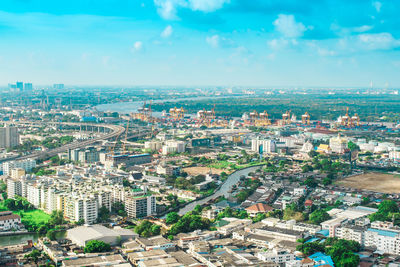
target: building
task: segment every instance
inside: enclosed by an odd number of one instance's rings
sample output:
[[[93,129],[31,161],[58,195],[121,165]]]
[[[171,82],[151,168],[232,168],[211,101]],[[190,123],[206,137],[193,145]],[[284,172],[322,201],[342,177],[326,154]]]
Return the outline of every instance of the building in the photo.
[[[22,82],[16,82],[16,89],[21,92],[23,91],[24,87],[24,83]]]
[[[127,167],[143,164],[150,163],[151,161],[151,155],[149,154],[139,154],[131,155],[127,154],[121,155],[115,155],[107,154],[105,160],[105,164],[106,168],[118,167],[120,164],[124,164]]]
[[[14,147],[19,145],[20,141],[18,130],[16,127],[11,126],[7,125],[8,126],[2,127],[0,129],[0,148],[9,148]]]
[[[97,199],[94,197],[76,197],[72,196],[64,198],[64,217],[70,220],[78,222],[79,220],[83,220],[87,224],[92,224],[96,222],[98,217],[98,211],[99,209]]]
[[[167,140],[165,144],[162,148],[162,154],[165,155],[173,153],[181,153],[185,152],[186,144],[187,143],[183,141]]]
[[[19,168],[25,170],[25,172],[29,172],[30,171],[34,168],[36,167],[36,161],[32,159],[28,159],[26,160],[12,161],[4,162],[4,163],[0,165],[0,170],[2,170],[4,175],[11,175],[11,170],[14,169]]]
[[[330,138],[329,142],[329,146],[332,152],[340,154],[342,154],[348,150],[348,141],[347,139],[340,136],[340,134],[337,135],[339,136]]]
[[[11,178],[14,179],[18,180],[19,179],[26,174],[25,170],[21,168],[14,168],[16,169],[12,169],[11,172]]]
[[[33,86],[32,83],[25,83],[24,88],[25,91],[29,91],[33,90]]]
[[[400,161],[400,150],[393,150],[389,152],[389,159],[390,159],[394,161]]]
[[[257,214],[262,213],[266,213],[273,210],[274,209],[270,206],[266,204],[262,203],[258,203],[246,208],[246,210],[250,217],[255,217]]]
[[[54,84],[53,87],[55,89],[61,90],[64,89],[64,84]]]
[[[262,140],[257,138],[252,140],[252,148],[251,150],[260,154],[271,153],[272,153],[276,152],[276,142],[273,140]]]
[[[170,165],[164,164],[159,164],[156,170],[157,174],[171,176],[177,176],[179,175],[181,171],[181,167],[177,166]]]
[[[161,149],[162,147],[162,142],[160,141],[146,141],[144,144],[144,148],[152,151],[157,151]]]
[[[99,151],[94,147],[86,147],[88,148],[80,149],[72,149],[68,150],[68,159],[72,161],[78,161],[82,163],[95,163],[99,161],[100,160],[99,155]]]
[[[15,196],[22,196],[22,183],[20,180],[14,179],[7,179],[7,194],[8,198],[15,198]]]
[[[156,213],[156,200],[155,196],[147,195],[149,194],[143,194],[145,195],[131,196],[127,196],[124,203],[125,205],[125,210],[130,218],[139,218],[157,214]]]
[[[272,251],[262,252],[257,253],[257,257],[261,260],[265,262],[273,262],[279,264],[283,264],[287,262],[292,261],[296,259],[296,255],[292,253],[287,252],[289,251],[273,249]]]
[[[87,225],[76,227],[72,229],[67,230],[67,238],[69,239],[74,243],[80,246],[84,247],[89,241],[93,240],[97,240],[102,241],[111,245],[116,245],[120,243],[120,241],[124,241],[123,239],[127,240],[127,239],[136,237],[138,235],[128,229],[123,229],[123,233],[122,235],[119,229],[111,229],[98,224],[94,225]]]
[[[0,231],[8,231],[12,229],[19,229],[21,224],[21,219],[19,215],[15,214],[14,214],[10,211],[2,211],[4,212],[0,212]]]

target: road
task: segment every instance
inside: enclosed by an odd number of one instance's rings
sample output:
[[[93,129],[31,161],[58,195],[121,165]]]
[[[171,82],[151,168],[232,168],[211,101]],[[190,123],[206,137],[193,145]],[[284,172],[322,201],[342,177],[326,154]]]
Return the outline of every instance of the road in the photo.
[[[58,154],[64,152],[69,150],[67,149],[73,149],[85,147],[93,144],[98,142],[102,140],[107,140],[121,135],[125,131],[124,127],[116,125],[104,124],[92,124],[84,123],[52,122],[47,123],[50,124],[77,126],[102,127],[107,128],[111,130],[111,132],[89,140],[81,141],[76,141],[57,148],[45,151],[36,152],[31,154],[19,157],[11,158],[2,161],[14,160],[35,159],[41,159],[54,156]],[[18,124],[22,125],[27,124],[33,124],[30,122],[13,122],[13,124]]]

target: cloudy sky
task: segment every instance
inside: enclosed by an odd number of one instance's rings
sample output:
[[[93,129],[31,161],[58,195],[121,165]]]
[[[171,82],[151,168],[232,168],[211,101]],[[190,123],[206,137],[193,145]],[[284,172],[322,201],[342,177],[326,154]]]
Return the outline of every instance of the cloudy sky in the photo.
[[[37,84],[49,84],[59,82],[70,84],[101,85],[152,85],[299,86],[368,86],[372,80],[375,86],[400,87],[400,0],[371,1],[365,0],[141,0],[0,0],[0,85],[18,80],[31,81]]]

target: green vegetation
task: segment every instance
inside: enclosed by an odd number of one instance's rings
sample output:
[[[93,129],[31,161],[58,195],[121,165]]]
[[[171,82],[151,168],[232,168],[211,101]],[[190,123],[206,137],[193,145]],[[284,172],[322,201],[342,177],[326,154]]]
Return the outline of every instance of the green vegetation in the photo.
[[[240,210],[242,211],[231,209],[233,208],[227,207],[223,210],[224,211],[219,212],[216,217],[217,220],[220,220],[226,217],[233,217],[241,219],[245,219],[248,218],[248,214],[246,210]]]
[[[332,238],[327,238],[325,242],[321,243],[317,241],[315,242],[304,243],[296,247],[297,250],[302,252],[306,256],[312,255],[317,252],[323,252],[332,257],[336,267],[337,266],[354,267],[358,266],[360,258],[355,252],[358,252],[360,249],[360,244],[356,242],[342,239]]]
[[[143,237],[148,237],[152,236],[159,235],[161,231],[161,227],[158,225],[154,224],[151,222],[147,220],[143,220],[140,224],[135,227],[134,229],[136,233]]]
[[[319,224],[329,219],[330,219],[330,217],[328,213],[326,211],[322,210],[316,210],[309,215],[309,219],[312,223],[317,224]]]
[[[362,95],[354,93],[344,92],[338,92],[333,96],[319,92],[314,92],[306,94],[272,94],[267,97],[259,96],[240,98],[231,98],[227,97],[223,98],[204,99],[174,102],[154,103],[151,108],[156,111],[168,110],[176,106],[182,107],[189,113],[194,113],[204,108],[208,110],[215,106],[215,111],[217,116],[240,117],[245,112],[249,112],[255,110],[260,113],[266,110],[272,120],[281,118],[283,113],[290,109],[294,115],[299,116],[307,111],[311,116],[311,120],[320,120],[325,119],[330,120],[334,120],[340,116],[345,114],[347,106],[350,110],[350,114],[357,112],[362,121],[379,121],[383,113],[385,116],[385,121],[390,121],[394,122],[400,119],[398,112],[400,109],[400,96],[396,95]],[[318,103],[318,105],[310,105],[310,103]],[[347,101],[351,98],[351,102]]]
[[[371,222],[376,221],[390,221],[394,218],[397,219],[400,217],[399,208],[396,202],[392,200],[384,200],[379,204],[378,208],[378,212],[374,213],[369,216],[369,218]]]
[[[165,222],[169,225],[172,224],[176,223],[179,219],[180,217],[177,212],[171,212],[167,214]]]
[[[170,230],[168,231],[167,236],[172,236],[176,235],[180,233],[185,233],[200,229],[209,229],[209,228],[211,224],[210,220],[206,218],[203,218],[199,215],[202,211],[202,207],[198,205],[192,211],[187,213],[183,216],[179,218],[177,222],[171,226]]]
[[[29,253],[24,255],[24,258],[29,260],[30,261],[34,262],[36,266],[37,265],[38,267],[38,263],[41,259],[43,255],[42,252],[36,249],[33,250]]]
[[[111,251],[111,245],[102,241],[96,240],[90,240],[92,241],[88,241],[88,242],[84,248],[84,252],[87,253],[106,252]]]
[[[244,182],[244,186],[246,189],[241,190],[236,196],[238,204],[239,203],[241,203],[245,201],[250,195],[254,193],[257,188],[261,185],[261,183],[259,179],[253,179],[247,178]]]
[[[110,217],[110,213],[108,209],[104,206],[103,206],[99,209],[97,221],[99,223],[106,222],[108,221]]]

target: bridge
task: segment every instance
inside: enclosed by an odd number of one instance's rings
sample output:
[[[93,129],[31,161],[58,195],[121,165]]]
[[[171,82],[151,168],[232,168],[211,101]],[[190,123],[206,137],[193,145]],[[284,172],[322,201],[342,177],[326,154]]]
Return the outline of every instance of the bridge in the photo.
[[[96,124],[84,123],[62,122],[34,122],[23,121],[19,122],[11,122],[15,125],[28,126],[38,126],[38,124],[42,124],[48,126],[53,126],[65,129],[74,129],[82,131],[95,131],[100,133],[104,133],[104,135],[91,139],[83,141],[76,141],[57,148],[51,149],[51,150],[35,152],[31,154],[18,157],[9,158],[1,160],[0,162],[8,161],[13,160],[36,159],[44,159],[50,157],[55,156],[60,153],[73,149],[82,148],[87,146],[92,145],[102,140],[106,140],[114,138],[120,136],[125,132],[125,128],[121,126],[108,124]]]

